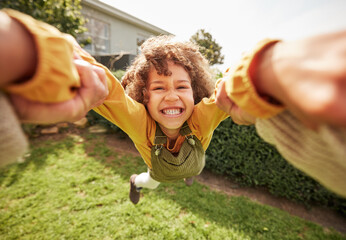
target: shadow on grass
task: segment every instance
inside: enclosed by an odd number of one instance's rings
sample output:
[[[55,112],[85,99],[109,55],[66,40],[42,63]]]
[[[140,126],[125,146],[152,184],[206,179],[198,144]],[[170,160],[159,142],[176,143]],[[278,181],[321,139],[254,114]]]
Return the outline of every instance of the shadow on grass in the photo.
[[[12,164],[0,169],[0,185],[2,185],[6,175],[6,187],[10,187],[11,185],[15,184],[25,171],[29,168],[34,169],[32,170],[37,171],[44,168],[47,164],[46,160],[53,155],[56,156],[63,151],[71,151],[75,144],[72,138],[69,138],[65,141],[51,141],[53,140],[46,141],[38,146],[35,146],[35,151],[30,151],[25,157],[25,161],[21,163],[16,163]],[[32,144],[30,147],[33,148]]]

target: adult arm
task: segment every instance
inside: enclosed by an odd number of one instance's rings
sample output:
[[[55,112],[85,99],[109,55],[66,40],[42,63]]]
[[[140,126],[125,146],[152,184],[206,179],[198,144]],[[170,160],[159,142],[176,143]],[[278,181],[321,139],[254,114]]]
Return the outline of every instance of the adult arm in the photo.
[[[70,38],[60,32],[55,28],[19,12],[7,9],[0,11],[0,48],[1,52],[0,59],[0,88],[4,89],[8,94],[20,120],[25,122],[40,123],[50,123],[62,121],[73,121],[77,120],[83,116],[92,108],[100,104],[108,94],[105,74],[103,69],[92,65],[84,61],[72,58],[81,58],[73,52],[73,44]]]
[[[345,98],[345,32],[341,32],[317,36],[299,41],[289,42],[265,41],[259,44],[255,51],[246,56],[232,74],[227,76],[217,98],[220,106],[233,117],[243,120],[244,112],[256,116],[256,129],[260,137],[275,146],[280,153],[286,160],[318,181],[328,188],[342,196],[346,197],[345,178],[346,165],[345,160],[345,154],[346,132],[344,116]],[[284,112],[282,105],[286,108]]]
[[[280,112],[285,107],[306,126],[313,129],[323,124],[345,127],[346,123],[346,31],[341,31],[289,42],[265,41],[259,44],[255,51],[244,57],[241,63],[232,73],[225,77],[225,89],[230,100],[228,104],[224,98],[218,98],[219,105],[232,114],[232,107],[239,107],[246,112],[256,117],[263,118],[269,118]]]
[[[271,46],[259,55],[254,64],[250,69],[250,73],[254,84],[259,94],[270,96],[286,106],[288,110],[307,126],[311,128],[315,128],[321,124],[328,124],[346,127],[346,31],[341,31],[312,37],[297,41],[287,42],[280,42]]]
[[[32,77],[34,74],[37,62],[37,56],[34,41],[32,37],[26,29],[18,22],[9,17],[8,15],[1,11],[0,12],[0,53],[1,51],[0,60],[0,87],[4,87],[8,84],[18,82],[22,82]]]
[[[36,124],[43,123],[51,123],[71,121],[77,121],[86,115],[89,110],[101,104],[108,95],[108,91],[105,73],[103,69],[92,65],[82,60],[74,60],[75,64],[81,80],[81,86],[75,89],[76,93],[72,99],[61,102],[53,103],[44,103],[30,100],[15,94],[8,94],[13,107],[16,111],[17,115],[21,122],[36,123]]]
[[[61,102],[73,98],[76,93],[74,89],[80,87],[80,80],[75,66],[73,61],[74,55],[73,48],[73,44],[66,38],[66,34],[62,33],[55,28],[45,23],[36,20],[29,16],[14,10],[6,9],[2,9],[1,12],[9,17],[12,24],[18,25],[17,29],[22,31],[22,35],[28,35],[21,40],[29,39],[34,46],[28,46],[28,43],[23,43],[25,47],[23,54],[34,51],[36,62],[27,61],[27,56],[19,56],[21,53],[15,50],[9,53],[10,57],[9,60],[13,59],[22,58],[26,59],[20,63],[24,65],[9,61],[7,64],[12,64],[11,71],[22,71],[21,68],[25,69],[30,68],[29,74],[20,79],[10,79],[8,84],[1,86],[6,92],[19,95],[29,100],[50,103]],[[6,48],[10,42],[2,42]],[[8,61],[1,56],[4,60],[1,61]],[[10,30],[9,37],[12,34]],[[23,46],[17,46],[19,49]]]

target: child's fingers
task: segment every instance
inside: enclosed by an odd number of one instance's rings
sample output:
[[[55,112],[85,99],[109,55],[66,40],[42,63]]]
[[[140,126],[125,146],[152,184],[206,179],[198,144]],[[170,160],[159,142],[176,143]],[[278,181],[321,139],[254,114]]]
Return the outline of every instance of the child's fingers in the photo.
[[[104,99],[105,100],[109,93],[107,81],[106,74],[103,68],[95,66],[93,66],[93,70],[99,78],[98,87],[102,90],[98,91],[100,92],[100,97],[99,95],[98,101],[94,102],[94,104],[92,105],[92,109],[93,108],[103,103]]]
[[[233,102],[228,96],[226,92],[225,85],[225,81],[221,81],[218,85],[217,87],[216,96],[216,100],[215,102],[218,107],[225,112],[229,114],[231,114],[231,110],[234,104]]]
[[[77,59],[78,60],[74,60],[77,70],[80,76],[81,82],[81,86],[79,90],[79,94],[86,107],[88,110],[92,108],[101,104],[108,95],[108,89],[105,72],[102,68],[94,66],[87,62],[86,61]]]
[[[103,86],[106,90],[106,94],[107,96],[109,92],[107,83],[107,79],[105,71],[103,68],[97,66],[93,66],[93,69],[101,81],[101,82]]]
[[[81,80],[81,86],[88,86],[92,79],[93,72],[91,64],[81,59],[74,59],[74,62],[79,75]]]
[[[76,52],[74,50],[73,55],[74,59],[82,59],[80,55]]]
[[[227,94],[225,85],[225,81],[221,81],[217,87],[216,96],[216,100],[215,102],[218,107],[225,112],[230,115],[230,116],[235,123],[242,125],[249,125],[254,123],[256,118],[252,116],[241,109],[229,98]]]
[[[100,83],[103,85],[106,85],[106,76],[105,71],[101,68],[93,65],[79,58],[74,60],[75,65],[80,76],[82,85],[86,86],[93,85]],[[96,80],[97,77],[98,81],[94,81]]]

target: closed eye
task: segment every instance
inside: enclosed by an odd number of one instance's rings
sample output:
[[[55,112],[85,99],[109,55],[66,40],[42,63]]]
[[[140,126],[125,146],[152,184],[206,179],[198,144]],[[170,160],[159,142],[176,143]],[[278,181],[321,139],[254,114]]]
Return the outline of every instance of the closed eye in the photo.
[[[187,86],[183,85],[180,85],[182,86],[178,86],[177,89],[188,89],[191,87],[186,85]]]
[[[163,90],[165,88],[160,87],[156,87],[152,89],[155,91],[156,90]]]

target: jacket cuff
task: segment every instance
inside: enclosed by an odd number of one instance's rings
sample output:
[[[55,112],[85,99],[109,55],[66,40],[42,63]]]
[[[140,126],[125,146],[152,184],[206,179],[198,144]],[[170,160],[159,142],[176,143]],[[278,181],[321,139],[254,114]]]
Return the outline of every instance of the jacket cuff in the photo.
[[[6,14],[17,21],[25,27],[33,37],[36,48],[38,61],[34,76],[26,81],[22,83],[11,84],[5,87],[5,91],[19,95],[33,101],[48,102],[59,102],[71,99],[76,94],[72,89],[80,86],[79,76],[73,62],[73,46],[59,30],[43,22],[36,20],[30,16],[11,9],[2,9]]]
[[[279,105],[273,104],[261,97],[257,92],[251,78],[249,74],[249,69],[252,62],[257,55],[262,50],[269,46],[278,42],[280,40],[275,40],[265,39],[257,44],[254,50],[250,53],[244,55],[241,61],[234,70],[227,69],[224,79],[226,79],[226,91],[229,98],[242,109],[248,113],[258,118],[269,118],[279,113],[284,110],[284,107]]]

